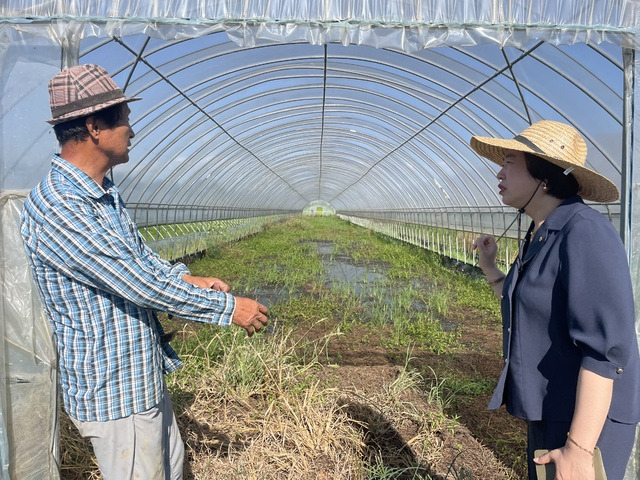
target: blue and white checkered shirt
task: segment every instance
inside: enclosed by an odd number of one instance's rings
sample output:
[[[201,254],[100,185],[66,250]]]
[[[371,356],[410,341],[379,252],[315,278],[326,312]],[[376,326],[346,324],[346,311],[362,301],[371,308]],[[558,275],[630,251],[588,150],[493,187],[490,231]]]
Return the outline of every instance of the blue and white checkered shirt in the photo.
[[[61,384],[66,412],[80,421],[103,421],[116,419],[147,410],[160,402],[164,383],[163,374],[179,369],[181,362],[173,349],[159,340],[163,333],[154,311],[164,311],[186,319],[222,325],[230,325],[236,301],[230,294],[198,288],[181,279],[189,270],[182,264],[171,265],[146,247],[127,211],[116,187],[107,177],[101,186],[79,169],[55,155],[50,173],[27,197],[22,215],[21,230],[29,259],[57,345]]]

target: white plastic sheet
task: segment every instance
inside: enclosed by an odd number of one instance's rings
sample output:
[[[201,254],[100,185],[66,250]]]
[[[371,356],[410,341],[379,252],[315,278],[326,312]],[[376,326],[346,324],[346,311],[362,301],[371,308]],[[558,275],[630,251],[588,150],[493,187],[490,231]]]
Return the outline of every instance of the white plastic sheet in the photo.
[[[0,196],[0,218],[2,226],[2,321],[0,325],[0,412],[0,450],[3,478],[24,479],[59,479],[57,459],[57,423],[56,404],[57,382],[55,354],[49,324],[44,314],[28,263],[19,232],[19,217],[25,194],[14,194],[6,192]]]

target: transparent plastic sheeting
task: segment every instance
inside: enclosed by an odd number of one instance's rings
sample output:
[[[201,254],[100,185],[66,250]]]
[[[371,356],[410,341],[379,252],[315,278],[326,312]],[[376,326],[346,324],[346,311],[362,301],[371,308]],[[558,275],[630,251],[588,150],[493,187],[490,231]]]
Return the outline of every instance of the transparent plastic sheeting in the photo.
[[[573,123],[588,140],[591,165],[622,187],[623,87],[622,46],[631,46],[640,12],[638,1],[562,2],[562,9],[554,2],[392,2],[386,1],[354,2],[177,2],[40,2],[6,1],[0,6],[0,72],[2,85],[0,189],[28,189],[47,172],[49,153],[57,147],[50,128],[43,120],[48,117],[46,82],[64,64],[93,62],[103,65],[130,94],[144,98],[131,106],[134,131],[130,162],[115,169],[114,178],[129,206],[144,205],[147,211],[136,208],[136,221],[155,217],[168,206],[182,215],[176,222],[195,221],[193,207],[236,207],[299,210],[320,200],[339,210],[499,206],[494,165],[478,157],[467,145],[472,134],[511,136],[539,118],[550,118]]]
[[[239,47],[222,31],[195,38],[166,40],[151,38],[142,33],[120,38],[89,37],[78,41],[78,62],[103,64],[128,94],[143,97],[131,106],[134,132],[129,162],[114,169],[113,175],[130,207],[136,206],[136,220],[159,217],[156,213],[170,206],[182,216],[173,221],[213,220],[197,216],[210,207],[301,210],[315,201],[323,201],[339,211],[500,205],[495,174],[498,167],[473,153],[467,142],[472,135],[511,136],[538,118],[551,118],[575,124],[589,142],[589,164],[622,187],[623,139],[624,65],[621,47],[613,45],[555,45],[532,39],[521,49],[490,44],[467,47],[427,49],[412,53],[362,46],[265,43],[253,48]],[[50,153],[56,148],[54,136],[44,120],[49,117],[46,81],[59,69],[61,53],[54,40],[17,36],[6,44],[2,74],[5,107],[0,114],[2,129],[2,188],[28,189],[47,172]],[[29,129],[23,128],[28,111]]]
[[[632,155],[635,160],[630,167],[631,178],[636,179],[631,185],[629,223],[630,232],[627,242],[627,246],[630,253],[630,266],[636,309],[636,333],[640,339],[640,322],[639,318],[640,312],[640,184],[638,180],[640,176],[640,142],[636,139],[640,139],[640,108],[636,107],[633,112],[632,122],[635,141],[631,147]],[[640,424],[636,430],[636,440],[630,463],[624,480],[632,480],[640,478]],[[633,91],[634,95],[633,101],[634,105],[640,105],[640,59],[636,51],[636,59],[633,69],[635,82]]]
[[[56,400],[57,389],[56,360],[49,323],[43,312],[19,232],[19,218],[25,195],[5,192],[0,195],[0,218],[2,226],[2,321],[0,325],[0,374],[0,456],[3,479],[59,479],[57,460],[57,427]]]
[[[525,0],[479,1],[424,0],[420,1],[356,0],[331,1],[209,0],[162,1],[136,0],[114,2],[109,0],[70,0],[64,1],[4,0],[0,6],[0,18],[20,23],[23,31],[35,30],[39,34],[60,40],[94,34],[96,28],[104,28],[103,34],[122,36],[143,30],[149,35],[164,38],[193,37],[209,33],[223,24],[229,35],[242,45],[253,46],[262,39],[319,44],[334,42],[395,48],[410,51],[431,47],[487,43],[487,39],[504,44],[521,41],[509,27],[520,26],[527,29],[520,37],[534,36],[554,43],[594,42],[611,41],[610,35],[632,47],[640,20],[640,8],[636,0],[603,0],[597,1],[539,0],[532,2]],[[489,27],[485,32],[468,26]],[[44,20],[45,25],[30,25]],[[622,38],[617,33],[632,33]],[[106,19],[104,26],[96,27]]]

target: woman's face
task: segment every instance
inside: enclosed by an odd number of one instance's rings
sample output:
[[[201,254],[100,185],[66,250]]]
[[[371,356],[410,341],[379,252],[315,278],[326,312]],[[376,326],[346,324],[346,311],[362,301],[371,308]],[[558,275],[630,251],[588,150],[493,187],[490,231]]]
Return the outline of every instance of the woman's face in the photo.
[[[540,181],[531,176],[527,168],[525,157],[523,152],[512,150],[506,150],[502,167],[496,176],[500,182],[498,186],[503,203],[518,209],[524,207],[537,189],[540,183]]]

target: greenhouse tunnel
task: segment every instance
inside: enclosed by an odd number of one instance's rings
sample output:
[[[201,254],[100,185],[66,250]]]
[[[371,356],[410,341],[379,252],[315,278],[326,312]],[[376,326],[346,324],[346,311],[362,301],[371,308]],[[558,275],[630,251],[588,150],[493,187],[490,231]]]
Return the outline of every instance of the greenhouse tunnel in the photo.
[[[131,105],[132,143],[129,163],[116,167],[111,175],[150,246],[171,261],[207,248],[212,227],[218,231],[215,241],[229,241],[257,231],[265,224],[295,215],[333,215],[472,264],[468,240],[481,233],[517,237],[513,209],[501,205],[494,164],[478,156],[468,145],[472,134],[510,138],[540,118],[564,121],[576,127],[588,142],[588,165],[614,181],[622,194],[619,202],[594,206],[613,222],[626,245],[636,296],[640,285],[637,154],[640,144],[638,92],[640,6],[637,1],[611,0],[525,2],[348,0],[327,2],[265,1],[85,1],[49,2],[6,0],[0,6],[0,149],[2,225],[2,380],[0,384],[0,452],[3,478],[57,478],[55,356],[18,232],[19,214],[25,194],[47,173],[57,142],[49,124],[47,81],[63,67],[83,63],[103,65],[128,95],[143,98]],[[637,447],[625,478],[639,478]]]

